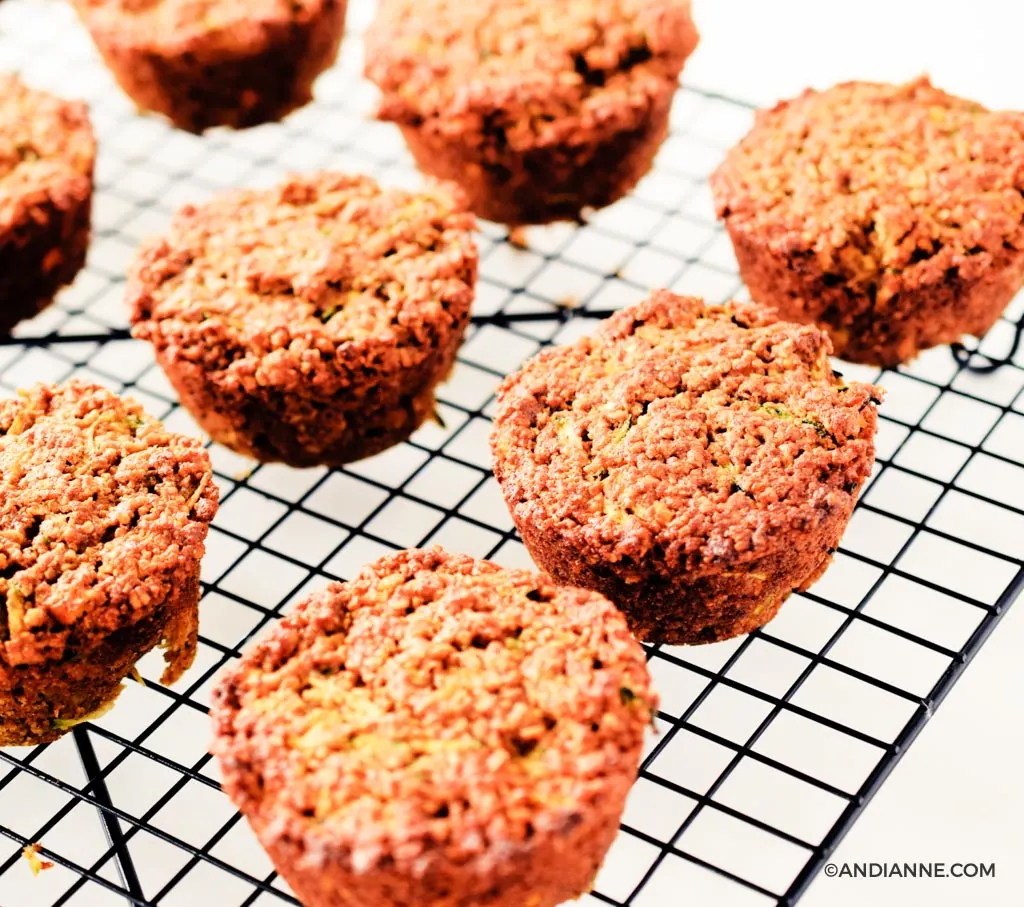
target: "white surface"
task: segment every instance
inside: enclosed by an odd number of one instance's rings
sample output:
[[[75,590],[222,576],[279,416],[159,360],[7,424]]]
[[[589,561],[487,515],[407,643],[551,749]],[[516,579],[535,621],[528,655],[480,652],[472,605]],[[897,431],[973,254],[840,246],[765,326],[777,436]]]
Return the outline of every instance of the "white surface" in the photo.
[[[796,94],[808,86],[823,88],[840,81],[858,79],[901,81],[927,72],[937,85],[996,107],[1024,109],[1024,67],[1020,55],[1020,38],[1024,24],[1024,8],[1011,0],[864,0],[844,4],[817,0],[694,0],[695,17],[702,34],[702,42],[688,64],[683,78],[728,95],[765,103]]]
[[[832,861],[995,861],[998,865],[995,880],[816,879],[800,907],[901,907],[905,905],[1017,907],[1024,902],[1024,772],[1024,712],[1020,698],[1024,683],[1024,609],[1019,605],[1007,616],[840,846]],[[1024,64],[1019,43],[1024,30],[1024,4],[999,0],[860,0],[844,3],[815,0],[696,0],[696,17],[704,40],[685,71],[683,80],[764,105],[800,92],[804,86],[824,87],[847,79],[903,80],[927,71],[936,85],[995,107],[1024,110]],[[1019,555],[1024,538],[1012,539]],[[716,907],[731,907],[727,896]]]

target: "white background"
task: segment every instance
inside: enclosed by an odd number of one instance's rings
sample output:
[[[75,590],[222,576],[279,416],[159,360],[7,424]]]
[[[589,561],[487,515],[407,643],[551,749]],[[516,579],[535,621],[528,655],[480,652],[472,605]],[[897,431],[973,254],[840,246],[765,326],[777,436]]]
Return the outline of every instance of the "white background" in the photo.
[[[1024,901],[1024,723],[1021,701],[1024,677],[1024,611],[1019,606],[1008,615],[838,849],[833,861],[994,861],[998,863],[995,881],[830,879],[820,876],[800,903],[802,907],[894,907],[898,905],[1019,907]],[[823,87],[847,79],[904,80],[927,71],[938,86],[993,106],[1024,110],[1024,4],[1003,0],[982,0],[968,3],[937,0],[857,0],[851,4],[817,0],[698,0],[694,11],[703,39],[684,74],[684,82],[765,104],[800,92],[805,86]]]

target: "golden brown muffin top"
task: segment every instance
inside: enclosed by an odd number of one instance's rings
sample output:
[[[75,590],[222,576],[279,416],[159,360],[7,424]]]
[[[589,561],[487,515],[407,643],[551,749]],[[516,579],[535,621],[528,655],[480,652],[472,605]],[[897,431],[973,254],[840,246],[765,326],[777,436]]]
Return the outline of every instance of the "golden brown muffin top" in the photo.
[[[965,280],[981,274],[1007,248],[1024,249],[1024,113],[989,111],[980,105],[942,92],[924,78],[902,85],[849,82],[822,92],[810,91],[758,114],[753,129],[729,154],[711,180],[719,214],[732,229],[754,234],[776,251],[790,255],[812,254],[839,281],[875,282],[880,276],[896,274],[916,283],[940,281],[954,267]]]
[[[201,38],[207,46],[245,46],[247,40],[265,40],[253,25],[257,23],[279,22],[283,24],[292,22],[305,23],[320,16],[324,8],[332,0],[70,0],[89,29],[101,31],[109,40],[116,36],[122,41],[135,46],[172,47]]]
[[[568,131],[626,128],[650,103],[650,98],[672,90],[684,62],[699,40],[690,13],[690,0],[539,0],[383,0],[366,38],[367,75],[384,90],[381,117],[414,124],[425,119],[438,119],[437,128],[465,132],[484,128],[480,118],[496,117],[512,145],[562,140]]]
[[[177,585],[192,577],[181,574],[183,563],[192,571],[202,558],[208,525],[217,511],[218,496],[208,455],[198,440],[171,433],[133,401],[123,400],[100,386],[72,382],[58,386],[38,385],[0,403],[0,597],[0,658],[11,665],[60,660],[67,650],[80,653],[115,632],[150,617]]]
[[[830,340],[818,327],[780,322],[772,310],[736,301],[720,306],[658,290],[648,300],[609,317],[593,336],[541,353],[501,386],[492,440],[496,475],[517,520],[559,531],[589,560],[639,564],[638,570],[718,570],[752,560],[789,533],[810,529],[833,507],[848,506],[873,465],[877,388],[843,381],[829,366]]]
[[[85,103],[77,101],[68,101],[28,87],[14,75],[0,73],[0,229],[13,215],[14,208],[36,192],[61,192],[64,185],[92,180],[96,145]]]
[[[430,183],[420,192],[382,188],[369,177],[324,173],[293,177],[273,189],[228,191],[201,205],[184,207],[176,216],[167,235],[150,240],[141,248],[129,276],[128,298],[135,336],[201,355],[208,369],[225,369],[233,363],[265,362],[271,354],[297,359],[338,355],[338,366],[379,346],[413,359],[432,355],[431,337],[445,325],[462,321],[472,301],[477,255],[473,237],[474,217],[465,211],[462,194],[450,184]]]
[[[644,731],[656,706],[642,648],[630,636],[623,616],[598,593],[555,586],[549,578],[435,550],[402,552],[368,565],[352,582],[332,584],[301,604],[224,675],[214,695],[215,752],[220,756],[226,790],[262,834],[299,842],[312,862],[342,863],[358,873],[387,863],[426,872],[434,861],[475,864],[482,873],[520,847],[541,848],[578,822],[581,814],[619,800],[635,777]]]

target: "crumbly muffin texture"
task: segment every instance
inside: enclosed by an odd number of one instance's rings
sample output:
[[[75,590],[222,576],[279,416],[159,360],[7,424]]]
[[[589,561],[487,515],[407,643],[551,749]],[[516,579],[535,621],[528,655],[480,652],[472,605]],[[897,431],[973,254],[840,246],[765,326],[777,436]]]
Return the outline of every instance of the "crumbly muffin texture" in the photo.
[[[346,0],[71,0],[118,83],[141,109],[161,113],[182,129],[198,133],[215,126],[243,128],[278,119],[311,100],[314,80],[334,61],[343,34]]]
[[[460,2],[456,0],[383,0],[377,19],[367,36],[367,73],[385,92],[381,117],[411,123],[437,118],[439,127],[465,132],[464,118],[499,117],[510,147],[562,142],[578,131],[608,134],[635,127],[651,96],[660,94],[664,80],[674,81],[697,42],[688,0],[580,0],[555,4],[542,0]]]
[[[74,382],[56,387],[40,385],[0,404],[0,501],[4,530],[0,535],[0,746],[39,744],[55,740],[79,723],[98,716],[111,707],[137,660],[159,644],[164,647],[167,664],[162,681],[171,684],[192,664],[198,640],[199,571],[208,525],[216,513],[218,497],[208,457],[198,441],[167,432],[160,423],[146,416],[138,405],[97,386]]]
[[[58,177],[66,179],[91,178],[95,155],[95,142],[89,122],[86,105],[82,102],[68,101],[28,87],[14,75],[0,73],[0,217],[0,230],[6,221],[5,214],[27,187],[46,185]]]
[[[6,602],[0,629],[3,659],[8,665],[36,664],[87,651],[109,635],[143,621],[173,592],[182,564],[198,564],[203,554],[207,525],[217,510],[217,495],[207,455],[198,441],[171,433],[133,402],[122,400],[100,387],[73,383],[54,388],[40,385],[0,404],[0,507],[5,530],[0,536],[0,593]],[[170,639],[167,651],[166,682],[173,681],[191,660],[193,641]]]
[[[232,29],[248,20],[289,19],[300,20],[313,14],[324,5],[321,0],[211,0],[73,0],[76,6],[89,12],[95,21],[108,21],[129,33],[135,32],[151,42],[170,43],[208,34],[219,29]],[[243,36],[239,34],[234,36],[239,42]]]
[[[611,603],[594,593],[557,587],[548,578],[433,549],[384,557],[347,584],[333,584],[303,603],[226,675],[215,694],[213,711],[225,787],[273,854],[289,853],[302,872],[330,880],[340,868],[348,877],[344,884],[295,888],[311,904],[346,904],[345,893],[365,904],[514,904],[553,905],[582,893],[608,845],[636,769],[645,728],[656,706],[642,650]],[[596,819],[603,846],[598,855],[569,855],[558,873],[542,867],[518,877],[525,858],[546,859]]]
[[[472,234],[474,223],[455,188],[432,183],[420,192],[382,189],[371,178],[326,173],[292,178],[275,189],[228,192],[201,206],[187,206],[175,218],[168,235],[145,243],[130,274],[128,296],[134,336],[151,341],[184,402],[215,439],[257,457],[295,462],[338,462],[375,452],[412,431],[431,410],[433,385],[449,370],[469,317],[478,259]]]
[[[483,218],[512,225],[580,218],[587,209],[607,206],[626,194],[648,170],[668,132],[669,115],[681,68],[699,40],[687,0],[583,0],[554,4],[538,0],[455,2],[451,0],[384,0],[366,36],[366,74],[383,89],[378,116],[397,123],[420,170],[461,185],[472,210]]]
[[[752,295],[779,307],[785,317],[820,320],[830,329],[840,355],[851,351],[853,358],[889,362],[908,358],[924,346],[952,342],[965,332],[984,334],[1024,280],[1024,113],[990,112],[980,105],[942,92],[923,78],[903,85],[850,82],[822,92],[812,91],[758,114],[753,129],[729,154],[711,180],[719,215],[727,223]],[[983,280],[1008,272],[1008,281],[972,299],[969,292]],[[773,268],[772,258],[786,258],[785,267]]]
[[[539,355],[502,385],[492,442],[496,474],[514,519],[536,560],[558,578],[598,588],[627,610],[635,632],[647,637],[690,642],[722,637],[725,617],[746,628],[747,607],[763,607],[770,617],[785,594],[813,579],[826,563],[872,465],[878,389],[844,381],[829,366],[829,339],[815,327],[780,322],[772,310],[736,301],[720,306],[658,290],[649,300],[610,317],[593,336]],[[740,587],[708,587],[706,601],[699,601],[700,581],[719,583],[735,576]],[[680,585],[694,595],[693,613],[685,613]],[[805,546],[808,564],[789,562]],[[673,595],[683,612],[673,614]],[[828,540],[818,534],[828,524]]]
[[[431,283],[440,279],[444,291],[446,265],[459,265],[469,252],[472,218],[462,215],[451,225],[447,219],[456,209],[455,197],[438,185],[422,193],[382,190],[371,178],[325,175],[317,180],[297,177],[276,189],[232,191],[200,206],[186,206],[174,219],[169,237],[156,240],[142,250],[135,278],[155,286],[154,298],[134,298],[134,318],[203,326],[223,336],[223,346],[213,345],[215,368],[231,349],[242,349],[262,358],[282,343],[276,335],[286,329],[291,340],[314,332],[341,344],[401,332],[404,314],[418,306],[442,308],[442,300],[433,298]],[[456,281],[454,295],[465,291]],[[136,331],[143,336],[155,328]]]
[[[93,168],[96,146],[85,103],[64,100],[28,87],[13,75],[0,74],[0,331],[7,332],[21,320],[33,316],[50,302],[59,288],[72,280],[84,264],[90,231]]]

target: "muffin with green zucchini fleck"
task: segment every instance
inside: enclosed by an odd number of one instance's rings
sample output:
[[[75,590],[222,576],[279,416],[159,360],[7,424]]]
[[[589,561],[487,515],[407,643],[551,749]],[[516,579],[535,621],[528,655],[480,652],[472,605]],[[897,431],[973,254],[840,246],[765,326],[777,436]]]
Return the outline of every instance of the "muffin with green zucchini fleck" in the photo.
[[[378,116],[398,124],[419,167],[426,173],[458,182],[468,194],[471,208],[482,217],[511,225],[579,218],[584,208],[608,206],[626,194],[647,172],[668,132],[670,110],[682,67],[699,42],[688,0],[396,0],[382,0],[366,38],[366,72],[384,94]]]
[[[165,684],[175,681],[191,664],[196,651],[200,562],[209,525],[217,510],[218,494],[208,456],[198,440],[171,433],[132,401],[123,400],[101,387],[74,382],[54,387],[40,385],[0,404],[0,635],[0,746],[37,744],[54,740],[76,724],[109,709],[138,659],[159,644],[166,648]]]
[[[491,441],[496,475],[517,528],[536,562],[558,581],[598,590],[622,608],[639,638],[671,644],[711,642],[746,633],[769,622],[790,592],[807,588],[827,568],[872,465],[880,390],[870,385],[846,382],[829,366],[830,341],[818,327],[780,322],[773,310],[737,301],[720,306],[658,290],[648,300],[608,318],[593,336],[540,354],[501,386]]]
[[[587,891],[612,840],[639,762],[644,734],[656,707],[644,654],[614,606],[597,593],[559,587],[546,577],[432,549],[389,555],[369,565],[351,582],[332,584],[299,605],[222,677],[213,695],[214,750],[220,761],[225,789],[247,818],[279,871],[307,907],[554,907]]]
[[[891,366],[908,361],[928,347],[958,342],[965,334],[983,337],[1024,284],[1024,112],[994,111],[942,91],[923,78],[901,85],[849,82],[821,92],[811,91],[758,113],[754,126],[710,178],[717,209],[730,235],[744,280],[755,300],[776,307],[784,318],[817,323],[829,331],[838,355],[849,360]]]
[[[435,386],[448,375],[468,323],[477,269],[473,219],[454,185],[430,183],[419,192],[382,188],[370,177],[323,173],[292,177],[274,189],[229,191],[200,206],[186,206],[175,218],[167,235],[145,242],[130,273],[127,294],[134,336],[152,342],[157,358],[185,406],[214,440],[261,461],[281,461],[297,466],[341,464],[374,454],[408,437],[433,411]]]

